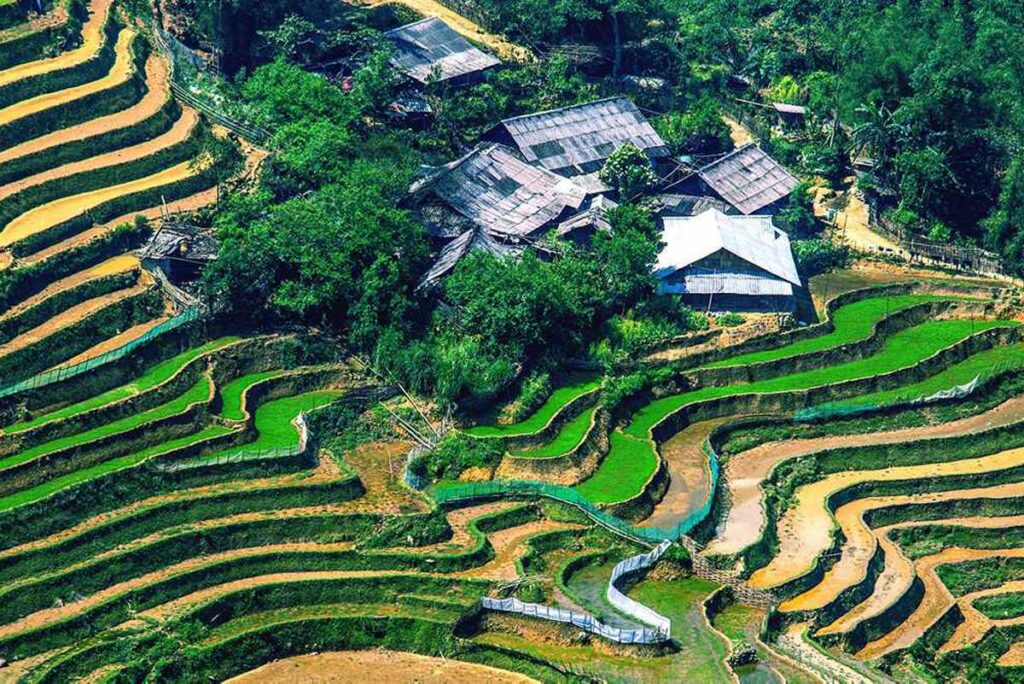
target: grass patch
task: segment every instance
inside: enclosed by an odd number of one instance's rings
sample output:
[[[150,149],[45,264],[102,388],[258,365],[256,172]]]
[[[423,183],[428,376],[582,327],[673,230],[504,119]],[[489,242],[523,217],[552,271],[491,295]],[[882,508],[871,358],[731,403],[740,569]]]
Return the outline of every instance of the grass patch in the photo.
[[[613,431],[610,436],[611,448],[600,468],[588,479],[574,489],[594,503],[615,503],[627,500],[640,492],[658,467],[658,458],[650,443],[619,431]]]
[[[96,396],[43,415],[11,425],[2,431],[8,433],[17,433],[59,420],[75,416],[131,397],[151,389],[167,381],[186,365],[201,355],[224,347],[241,339],[240,337],[223,337],[200,346],[192,348],[176,356],[152,366],[134,382],[112,389]]]
[[[550,443],[515,453],[512,456],[527,458],[548,458],[561,456],[566,454],[582,443],[585,438],[597,409],[593,408],[582,413],[567,424],[563,428]]]
[[[931,295],[901,295],[892,297],[876,297],[863,300],[841,307],[834,312],[833,318],[834,330],[829,334],[799,341],[784,347],[748,353],[709,364],[703,368],[713,368],[760,364],[831,349],[870,338],[876,325],[890,315],[923,303],[949,299]]]
[[[930,395],[940,391],[970,382],[977,377],[984,378],[996,372],[1024,368],[1024,344],[1016,344],[983,351],[921,382],[899,388],[877,392],[838,402],[823,405],[823,407],[884,405],[896,403],[904,399]]]
[[[544,428],[559,411],[572,401],[585,394],[598,388],[602,382],[600,378],[588,378],[586,380],[563,386],[553,391],[548,400],[534,413],[526,419],[518,423],[503,426],[495,425],[483,425],[470,428],[464,432],[470,435],[478,437],[512,437],[533,434]]]
[[[0,460],[0,470],[24,463],[53,452],[80,444],[84,444],[182,413],[190,406],[202,402],[209,396],[210,380],[204,376],[186,392],[172,401],[145,412],[118,420],[86,431],[47,442]]]
[[[973,602],[974,607],[987,617],[998,620],[1018,618],[1024,616],[1024,593],[1017,592],[999,595],[982,597]]]
[[[245,418],[245,412],[242,403],[242,397],[246,389],[264,380],[275,377],[285,372],[280,370],[273,370],[264,372],[249,374],[236,379],[224,385],[220,392],[222,407],[219,415],[225,419],[234,420],[241,420]]]
[[[656,400],[639,410],[633,420],[626,428],[626,432],[634,436],[646,439],[651,429],[666,416],[685,405],[709,399],[751,393],[773,393],[795,391],[871,377],[910,367],[944,349],[976,333],[998,327],[1009,327],[1018,325],[1017,321],[975,321],[954,319],[930,321],[900,332],[888,339],[882,349],[875,355],[847,363],[750,383],[725,386],[709,387]]]

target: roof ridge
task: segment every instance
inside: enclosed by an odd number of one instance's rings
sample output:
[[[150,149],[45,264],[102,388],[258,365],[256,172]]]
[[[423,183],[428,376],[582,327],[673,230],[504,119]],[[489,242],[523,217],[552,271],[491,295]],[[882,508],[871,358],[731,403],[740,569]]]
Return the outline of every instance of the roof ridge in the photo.
[[[539,111],[508,118],[501,120],[500,124],[502,124],[527,118],[531,118],[540,116],[598,104],[611,101],[624,100],[636,108],[637,106],[627,95],[618,95],[598,99],[587,102]]]
[[[412,27],[431,21],[438,21],[448,26],[444,20],[437,16],[428,16],[421,19],[389,30],[383,33],[383,35],[387,36]]]
[[[749,142],[729,152],[721,157],[698,169],[698,173],[700,173],[707,169],[717,165],[742,152],[751,147],[757,147],[763,150],[757,142]]]

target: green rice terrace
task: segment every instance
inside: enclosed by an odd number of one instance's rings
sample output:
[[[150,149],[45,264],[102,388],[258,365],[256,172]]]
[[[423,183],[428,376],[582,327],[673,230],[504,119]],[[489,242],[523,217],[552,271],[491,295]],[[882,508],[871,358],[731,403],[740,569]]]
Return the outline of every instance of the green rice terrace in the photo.
[[[379,672],[379,681],[610,682],[855,682],[1024,681],[1024,318],[1015,281],[861,262],[810,282],[805,298],[819,322],[760,331],[749,321],[670,336],[625,359],[545,357],[550,381],[532,388],[522,365],[474,366],[481,342],[446,348],[445,362],[466,361],[465,386],[489,373],[514,380],[455,409],[350,341],[360,338],[426,367],[418,343],[376,326],[393,309],[409,316],[421,306],[388,299],[408,283],[392,268],[398,248],[353,271],[371,274],[378,289],[347,304],[365,315],[339,333],[337,308],[316,309],[290,286],[267,297],[273,314],[257,322],[174,283],[155,264],[198,264],[188,226],[224,227],[229,209],[254,224],[271,219],[258,203],[280,195],[288,210],[268,232],[289,251],[288,226],[308,220],[321,230],[328,209],[288,204],[316,193],[271,159],[297,133],[270,116],[255,119],[286,131],[276,140],[215,110],[175,79],[182,68],[146,10],[113,0],[0,1],[0,682],[285,682],[328,671],[349,682]],[[312,255],[343,242],[330,233],[283,272],[315,284],[337,263]],[[363,186],[374,174],[346,158],[363,176],[330,185],[332,207],[375,201]],[[498,52],[516,47],[454,14],[460,32]],[[452,11],[447,4],[410,0],[391,10],[400,19]],[[272,270],[256,249],[222,267]],[[385,155],[416,129],[410,125],[367,149]],[[361,223],[355,210],[346,223],[401,224],[392,206]],[[348,131],[322,144],[331,159],[356,138]],[[349,123],[362,135],[384,125],[358,111]],[[256,84],[223,91],[263,106]],[[387,22],[375,14],[353,27],[374,32]],[[351,277],[330,292],[338,298],[365,281]],[[314,177],[319,163],[281,155]],[[439,314],[423,325],[443,334],[448,320]],[[408,177],[387,178],[405,197]],[[351,251],[370,251],[373,238],[363,238]],[[227,226],[226,246],[245,242]],[[226,285],[229,297],[257,297]]]

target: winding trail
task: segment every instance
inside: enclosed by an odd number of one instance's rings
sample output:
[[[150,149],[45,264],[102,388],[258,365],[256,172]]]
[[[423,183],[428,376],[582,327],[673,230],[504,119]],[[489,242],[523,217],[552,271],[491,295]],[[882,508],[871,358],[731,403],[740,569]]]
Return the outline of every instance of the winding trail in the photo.
[[[929,480],[945,477],[996,472],[1024,463],[1024,447],[978,458],[864,471],[844,471],[831,474],[818,481],[802,486],[797,490],[794,503],[787,509],[778,522],[779,550],[770,563],[756,571],[750,578],[750,585],[764,589],[780,586],[805,574],[812,569],[816,559],[829,548],[836,522],[827,506],[827,499],[836,492],[864,482],[890,482],[906,480]]]
[[[134,72],[131,46],[136,34],[133,29],[124,29],[119,36],[116,45],[116,61],[108,74],[97,80],[70,88],[45,94],[19,102],[0,110],[0,126],[5,126],[31,115],[78,100],[88,95],[114,88],[130,80]]]
[[[134,146],[119,149],[105,154],[60,166],[0,187],[0,201],[22,191],[55,180],[89,171],[93,171],[136,161],[143,159],[188,140],[194,132],[199,121],[199,116],[195,110],[183,108],[182,114],[169,131],[161,135]]]
[[[170,97],[168,82],[168,66],[162,58],[154,55],[147,60],[145,79],[147,91],[141,100],[127,109],[50,133],[0,151],[0,164],[31,155],[36,154],[67,143],[83,140],[131,126],[155,115],[164,107]]]
[[[1016,397],[984,413],[947,423],[883,432],[769,442],[730,457],[722,468],[724,481],[731,504],[725,521],[721,525],[715,539],[707,545],[705,555],[733,555],[755,543],[762,533],[765,523],[762,485],[777,465],[791,459],[831,449],[892,444],[928,439],[945,438],[980,432],[1024,420],[1024,397]]]
[[[170,185],[197,175],[201,171],[194,160],[189,160],[142,178],[77,195],[66,197],[32,209],[9,223],[0,233],[0,248],[7,248],[20,241],[43,232],[83,214],[111,200],[163,186]]]
[[[95,56],[103,45],[104,28],[114,0],[92,0],[90,9],[91,13],[87,21],[83,24],[81,46],[53,57],[17,65],[0,72],[0,87],[28,78],[74,67],[83,64]]]

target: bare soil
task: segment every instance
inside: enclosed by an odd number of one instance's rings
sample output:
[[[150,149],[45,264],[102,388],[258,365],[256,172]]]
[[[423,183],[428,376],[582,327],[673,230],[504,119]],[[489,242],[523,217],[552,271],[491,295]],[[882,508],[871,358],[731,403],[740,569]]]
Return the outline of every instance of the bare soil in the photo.
[[[529,677],[485,666],[446,659],[385,650],[355,652],[337,652],[307,655],[274,662],[228,681],[235,684],[343,684],[356,681],[371,684],[432,684],[492,682],[498,684],[533,682]]]

